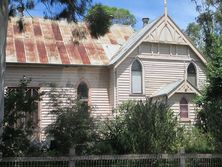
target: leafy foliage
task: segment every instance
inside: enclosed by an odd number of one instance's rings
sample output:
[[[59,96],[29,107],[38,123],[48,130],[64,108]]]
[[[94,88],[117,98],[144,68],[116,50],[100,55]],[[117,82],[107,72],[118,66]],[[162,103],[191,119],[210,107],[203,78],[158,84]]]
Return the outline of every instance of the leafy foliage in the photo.
[[[38,121],[34,122],[33,116],[37,111],[36,103],[40,100],[40,94],[31,95],[26,91],[28,91],[27,87],[31,80],[29,79],[25,79],[25,78],[21,80],[20,79],[20,83],[18,87],[13,89],[7,88],[5,94],[5,112],[3,128],[3,134],[2,143],[0,147],[3,153],[3,156],[21,156],[27,154],[31,149],[31,140],[32,142],[34,135],[33,137],[34,130],[38,129],[37,123],[38,125]]]
[[[136,19],[134,15],[129,12],[129,10],[121,8],[111,7],[104,5],[102,5],[102,7],[111,17],[112,15],[112,23],[114,24],[118,24],[129,25],[134,26],[136,23]]]
[[[108,148],[105,152],[109,152],[117,154],[128,154],[135,153],[139,154],[152,153],[158,153],[171,152],[177,150],[179,137],[182,133],[182,129],[178,125],[177,118],[173,117],[173,113],[165,104],[159,103],[153,103],[152,100],[147,100],[144,102],[140,102],[130,101],[120,106],[117,111],[115,119],[105,122],[105,126],[101,132],[104,139],[100,146]]]
[[[205,133],[203,132],[199,129],[194,127],[190,130],[185,131],[184,136],[184,138],[182,142],[186,153],[210,153],[214,152],[215,149],[214,140],[210,134],[209,133]]]
[[[108,12],[104,10],[103,6],[101,4],[97,4],[91,8],[88,12],[88,13],[85,18],[88,23],[88,25],[90,29],[91,35],[96,38],[97,38],[106,34],[109,30],[109,28],[111,24],[111,16]]]
[[[85,17],[86,12],[91,4],[92,0],[42,0],[38,1],[41,2],[45,7],[45,9],[44,14],[45,18],[58,20],[62,18],[65,19],[70,22],[72,21],[76,22]],[[111,25],[110,16],[102,7],[101,9],[101,5],[96,5],[90,9],[86,17],[86,21],[88,22],[90,30],[91,30],[91,35],[96,38],[105,34],[109,31],[109,26]],[[18,15],[21,17],[18,22],[18,26],[20,29],[20,31],[22,31],[24,26],[23,25],[23,20],[22,18],[25,12],[29,14],[29,10],[33,10],[34,9],[36,5],[36,1],[34,0],[10,0],[9,7],[9,14],[10,16],[14,16]]]
[[[198,120],[197,125],[202,128],[204,132],[210,132],[215,139],[215,140],[218,146],[217,148],[221,148],[222,144],[222,125],[221,121],[222,115],[222,98],[221,100],[222,92],[222,55],[222,50],[220,46],[222,42],[222,36],[221,36],[217,38],[213,38],[214,42],[213,41],[213,46],[211,49],[211,60],[208,66],[207,81],[208,83],[204,91],[202,96],[197,100],[198,105],[202,107],[199,112],[198,115]]]
[[[68,155],[70,148],[75,148],[78,155],[86,154],[91,146],[96,134],[95,131],[95,127],[93,119],[90,115],[90,107],[85,103],[75,99],[71,98],[66,94],[63,94],[63,99],[66,98],[66,104],[59,101],[61,94],[59,95],[55,94],[53,89],[50,93],[52,103],[53,101],[54,110],[51,111],[51,114],[55,115],[56,119],[53,123],[48,126],[46,130],[46,134],[54,139],[54,146],[53,150],[56,155]]]
[[[222,141],[222,125],[221,121],[222,115],[222,102],[221,98],[222,94],[222,77],[221,79],[222,73],[222,48],[221,50],[222,38],[221,34],[222,32],[222,21],[221,17],[222,13],[222,5],[221,1],[213,0],[209,0],[203,1],[202,5],[198,4],[198,1],[192,0],[196,3],[197,9],[200,13],[198,17],[198,23],[201,28],[204,44],[204,48],[205,52],[204,52],[210,61],[209,61],[207,69],[207,84],[201,96],[197,99],[197,103],[200,107],[200,111],[198,112],[197,119],[197,126],[201,128],[203,132],[208,133],[213,137],[216,143],[216,147],[217,151],[221,151]]]
[[[187,27],[187,28],[185,32],[190,38],[195,45],[196,46],[201,50],[203,50],[203,40],[201,34],[201,28],[199,24],[192,22],[194,23],[190,23]]]

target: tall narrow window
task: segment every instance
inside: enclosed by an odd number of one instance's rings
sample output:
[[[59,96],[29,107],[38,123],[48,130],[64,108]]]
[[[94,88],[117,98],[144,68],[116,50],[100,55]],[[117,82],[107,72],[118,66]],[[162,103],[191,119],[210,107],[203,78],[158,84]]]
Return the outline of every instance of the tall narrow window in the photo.
[[[137,94],[141,94],[142,92],[142,68],[141,63],[137,60],[135,60],[132,65],[131,71],[132,85],[132,93]]]
[[[187,69],[187,79],[192,85],[196,87],[197,85],[197,78],[196,69],[193,63],[189,64],[189,65]]]
[[[81,82],[78,86],[77,90],[77,94],[78,98],[82,101],[88,102],[88,92],[89,90],[87,84],[85,82]]]
[[[188,118],[188,104],[187,100],[183,97],[180,101],[180,118]]]

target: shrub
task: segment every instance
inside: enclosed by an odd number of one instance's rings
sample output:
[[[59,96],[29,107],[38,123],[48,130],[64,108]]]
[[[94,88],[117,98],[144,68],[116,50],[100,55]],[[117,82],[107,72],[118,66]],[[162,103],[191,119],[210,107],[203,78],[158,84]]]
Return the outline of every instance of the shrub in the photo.
[[[108,150],[105,151],[108,152],[118,154],[126,154],[133,153],[140,154],[153,153],[157,153],[172,152],[177,150],[180,145],[178,143],[179,136],[181,135],[183,128],[178,126],[177,118],[173,116],[173,112],[169,108],[168,106],[162,103],[153,102],[149,98],[144,102],[129,101],[121,105],[116,111],[116,115],[114,119],[105,121],[103,126],[101,132],[103,139],[99,146],[103,148],[107,145]]]

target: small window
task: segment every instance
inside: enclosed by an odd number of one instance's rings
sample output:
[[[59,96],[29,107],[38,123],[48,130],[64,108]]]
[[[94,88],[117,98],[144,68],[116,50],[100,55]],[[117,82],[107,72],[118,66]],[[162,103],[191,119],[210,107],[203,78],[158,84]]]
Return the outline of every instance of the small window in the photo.
[[[188,104],[187,100],[183,97],[180,101],[180,118],[188,118]]]
[[[78,87],[77,90],[77,95],[80,100],[88,101],[88,87],[86,83],[85,82],[81,82]]]
[[[192,85],[196,87],[197,85],[197,80],[196,69],[193,63],[189,64],[189,65],[187,69],[187,79]]]
[[[135,60],[132,65],[131,73],[132,83],[132,93],[135,94],[142,94],[142,68],[141,63],[137,60]]]

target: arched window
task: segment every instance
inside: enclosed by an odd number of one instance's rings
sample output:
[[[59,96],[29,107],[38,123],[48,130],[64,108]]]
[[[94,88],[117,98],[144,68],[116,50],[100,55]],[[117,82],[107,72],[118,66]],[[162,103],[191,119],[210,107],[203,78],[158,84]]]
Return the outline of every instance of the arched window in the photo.
[[[79,99],[83,101],[88,101],[88,92],[89,90],[87,84],[85,82],[81,82],[78,86],[77,90],[77,94],[78,98]]]
[[[190,63],[187,69],[187,79],[192,85],[196,87],[197,85],[197,78],[196,69],[193,63]]]
[[[188,104],[187,100],[183,97],[180,101],[180,118],[188,118]]]
[[[132,81],[131,86],[132,86],[131,90],[132,88],[132,93],[137,94],[141,94],[142,92],[142,67],[141,63],[137,60],[135,60],[132,65],[131,72],[131,80],[132,78],[131,83]]]

